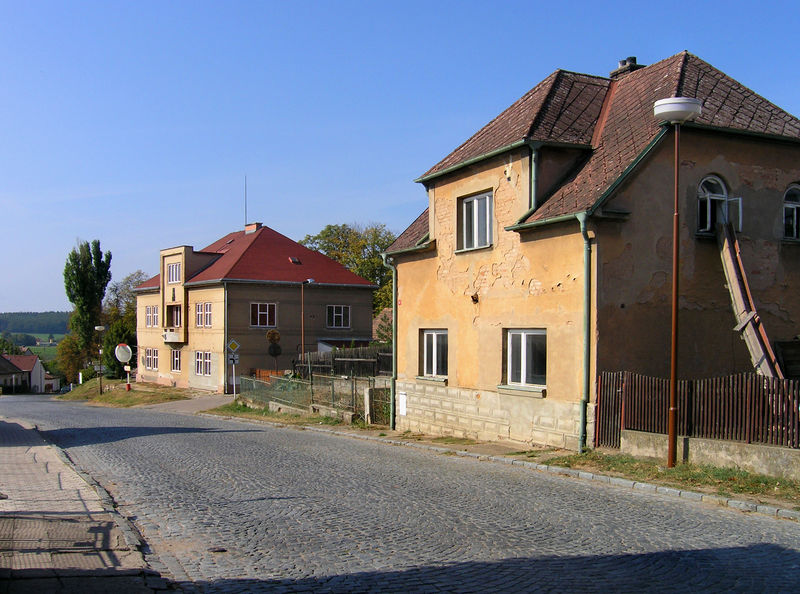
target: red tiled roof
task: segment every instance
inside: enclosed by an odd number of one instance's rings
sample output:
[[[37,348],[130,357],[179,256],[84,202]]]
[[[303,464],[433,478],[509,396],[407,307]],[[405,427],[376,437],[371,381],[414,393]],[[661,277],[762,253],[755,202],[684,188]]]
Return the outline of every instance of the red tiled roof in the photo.
[[[37,355],[13,355],[3,354],[4,358],[9,361],[20,370],[26,372],[32,371],[36,363],[39,359]]]
[[[309,249],[270,228],[262,226],[252,233],[241,231],[230,233],[204,248],[201,253],[220,254],[211,264],[197,272],[185,281],[186,285],[202,283],[229,281],[266,281],[299,283],[312,277],[316,284],[332,284],[370,287],[372,283],[350,271],[340,263],[318,252]],[[160,287],[160,274],[136,287],[140,290]]]
[[[0,374],[11,374],[18,373],[22,371],[17,367],[10,361],[8,360],[6,355],[2,356],[4,357],[0,357]]]
[[[657,136],[661,128],[653,115],[653,105],[656,100],[673,96],[697,97],[703,101],[703,113],[692,125],[800,139],[800,120],[776,106],[694,55],[686,51],[613,80],[561,71],[552,74],[426,173],[422,179],[523,139],[581,145],[592,144],[588,159],[523,222],[531,222],[589,210]],[[397,252],[399,246],[414,246],[427,232],[427,209],[389,248]],[[601,117],[604,102],[605,110],[601,129],[595,129]],[[525,122],[529,122],[529,130],[525,132]]]

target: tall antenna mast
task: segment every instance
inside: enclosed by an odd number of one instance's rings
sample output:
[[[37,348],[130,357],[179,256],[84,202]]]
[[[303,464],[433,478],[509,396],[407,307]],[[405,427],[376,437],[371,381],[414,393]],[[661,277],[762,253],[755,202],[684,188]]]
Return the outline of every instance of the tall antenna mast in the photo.
[[[244,212],[245,226],[246,228],[248,222],[247,211],[247,178],[245,174],[244,181]]]

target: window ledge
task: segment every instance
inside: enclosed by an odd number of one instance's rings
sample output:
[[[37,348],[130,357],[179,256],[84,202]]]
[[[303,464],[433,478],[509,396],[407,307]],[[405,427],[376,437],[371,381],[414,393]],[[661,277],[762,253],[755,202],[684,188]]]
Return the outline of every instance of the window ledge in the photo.
[[[546,398],[546,386],[531,385],[525,386],[503,384],[497,386],[498,393],[502,394],[522,396],[536,398]]]
[[[489,245],[472,248],[463,248],[454,250],[454,254],[462,254],[475,252],[483,250],[488,250],[492,248],[494,244],[489,244]]]
[[[800,245],[800,239],[786,237],[782,237],[781,240],[782,243],[790,245]]]
[[[447,376],[415,376],[417,381],[427,382],[435,384],[440,384],[447,385],[448,380]]]

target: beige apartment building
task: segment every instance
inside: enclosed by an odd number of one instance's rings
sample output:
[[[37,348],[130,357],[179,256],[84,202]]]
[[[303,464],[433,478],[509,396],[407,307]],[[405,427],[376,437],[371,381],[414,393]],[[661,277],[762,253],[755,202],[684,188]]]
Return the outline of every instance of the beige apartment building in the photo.
[[[733,311],[718,240],[719,223],[731,222],[736,228],[744,269],[770,341],[778,354],[800,333],[800,121],[695,56],[684,52],[647,67],[629,58],[607,77],[557,70],[419,178],[427,193],[427,208],[386,252],[397,271],[397,429],[491,440],[504,439],[578,449],[581,440],[592,441],[598,373],[625,370],[663,377],[669,376],[674,158],[674,127],[653,117],[654,101],[676,95],[701,99],[703,115],[681,127],[680,226],[679,370],[682,378],[707,377],[754,370]]]
[[[310,250],[260,223],[251,223],[242,231],[232,232],[198,252],[188,245],[160,250],[159,273],[137,287],[137,379],[169,385],[205,389],[219,392],[232,390],[233,365],[228,360],[234,346],[237,357],[236,375],[249,374],[255,369],[286,370],[299,358],[301,349],[307,352],[343,346],[367,344],[371,338],[373,285],[323,254]],[[270,356],[267,337],[269,331],[278,331],[280,355]]]

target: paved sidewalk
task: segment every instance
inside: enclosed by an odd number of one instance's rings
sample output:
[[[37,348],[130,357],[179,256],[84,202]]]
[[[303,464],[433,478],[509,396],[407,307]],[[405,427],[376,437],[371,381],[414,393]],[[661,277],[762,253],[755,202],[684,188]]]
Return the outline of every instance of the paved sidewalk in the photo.
[[[119,515],[114,512],[107,494],[96,491],[62,458],[59,450],[47,444],[33,427],[0,418],[0,550],[0,594],[23,592],[73,592],[82,594],[113,591],[119,594],[152,592],[167,589],[168,585],[158,574],[148,569],[139,548],[138,537]]]

